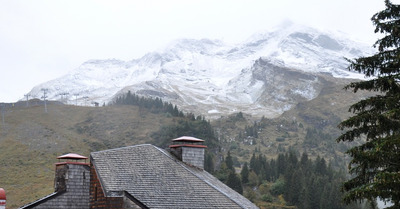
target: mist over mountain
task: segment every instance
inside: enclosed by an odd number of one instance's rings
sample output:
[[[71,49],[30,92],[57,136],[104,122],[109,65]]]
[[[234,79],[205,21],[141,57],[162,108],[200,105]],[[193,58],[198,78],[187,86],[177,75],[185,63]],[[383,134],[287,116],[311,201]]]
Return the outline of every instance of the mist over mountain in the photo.
[[[177,105],[182,110],[209,117],[215,118],[240,111],[255,116],[276,117],[303,101],[308,101],[317,97],[326,82],[336,82],[344,79],[363,79],[362,75],[350,72],[346,68],[348,64],[344,58],[354,58],[374,52],[371,47],[351,40],[341,33],[327,33],[303,26],[291,24],[285,24],[270,31],[256,34],[239,44],[227,44],[220,40],[200,39],[183,39],[174,41],[161,52],[151,52],[138,59],[123,61],[114,59],[104,60],[90,60],[64,76],[41,84],[33,88],[30,93],[39,98],[43,93],[40,89],[48,89],[48,100],[59,100],[71,104],[86,105],[96,102],[102,104],[111,102],[117,96],[130,91],[138,95],[157,97]]]

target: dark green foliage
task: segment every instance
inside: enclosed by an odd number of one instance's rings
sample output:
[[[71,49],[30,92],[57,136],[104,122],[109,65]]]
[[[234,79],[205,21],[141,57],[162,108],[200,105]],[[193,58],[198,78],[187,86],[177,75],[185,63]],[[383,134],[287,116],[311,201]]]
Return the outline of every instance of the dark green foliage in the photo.
[[[270,190],[271,194],[275,195],[279,195],[284,193],[285,191],[285,182],[283,180],[279,179],[272,185]]]
[[[282,194],[288,205],[296,206],[299,209],[350,209],[357,209],[362,207],[354,204],[347,206],[342,201],[342,194],[340,190],[341,183],[345,178],[344,172],[340,171],[336,171],[329,166],[324,158],[318,157],[314,160],[309,159],[307,153],[302,153],[299,160],[300,153],[296,154],[293,150],[288,152],[279,154],[276,160],[274,159],[268,160],[265,156],[260,153],[257,156],[254,152],[250,160],[250,173],[248,177],[248,184],[243,184],[246,186],[265,188],[265,184],[270,189],[260,189],[258,199],[268,202],[272,200],[271,195],[277,197]],[[241,173],[243,173],[245,168],[244,166]],[[241,174],[243,179],[244,174]]]
[[[358,208],[360,207],[355,205],[349,206],[345,206],[341,199],[342,194],[339,189],[339,186],[344,178],[344,174],[342,173],[336,172],[328,166],[327,166],[324,158],[317,157],[314,161],[309,160],[307,154],[303,154],[300,161],[294,160],[294,156],[289,153],[289,155],[284,155],[287,163],[284,178],[285,185],[284,196],[286,201],[292,205],[296,205],[299,209],[342,208]]]
[[[233,161],[229,151],[228,152],[228,153],[221,165],[221,167],[215,174],[216,177],[223,182],[228,186],[236,191],[241,194],[243,193],[242,181],[241,180],[239,176],[235,173],[235,169],[233,165]]]
[[[287,162],[285,158],[284,154],[280,153],[278,156],[277,161],[277,166],[276,164],[277,168],[276,166],[278,176],[284,174],[285,172]]]
[[[321,158],[318,156],[315,161],[315,173],[316,173],[322,176],[328,175],[328,172],[326,162],[324,158]]]
[[[290,168],[286,173],[285,177],[286,183],[285,187],[286,199],[289,202],[294,205],[299,205],[301,201],[299,194],[298,196],[298,191],[301,191],[302,187],[302,183],[301,180],[303,177],[303,175],[302,170],[295,170],[292,168]],[[293,171],[295,172],[293,173],[289,173]]]
[[[352,179],[345,182],[342,189],[347,192],[344,200],[348,203],[359,200],[374,200],[378,197],[391,201],[395,204],[390,208],[400,208],[400,88],[400,5],[393,4],[388,0],[385,1],[386,8],[372,17],[372,20],[376,28],[375,31],[385,35],[373,45],[378,48],[378,52],[371,56],[358,58],[354,60],[350,60],[349,70],[359,72],[370,78],[369,80],[350,83],[345,89],[351,89],[355,92],[362,90],[377,92],[376,96],[372,96],[362,100],[352,105],[349,110],[356,115],[340,123],[339,128],[346,131],[336,141],[353,141],[359,139],[365,139],[361,145],[351,148],[347,152],[352,158],[349,167],[349,171],[352,175]]]
[[[222,162],[220,166],[219,170],[217,170],[214,174],[214,176],[218,178],[221,181],[225,183],[227,182],[228,177],[231,172],[231,170],[227,168],[226,163],[224,162]]]
[[[157,139],[161,139],[154,142],[155,145],[162,147],[166,147],[170,144],[170,140],[182,136],[194,136],[205,140],[205,145],[207,145],[209,149],[215,150],[219,147],[217,139],[214,134],[214,130],[209,122],[202,119],[197,120],[197,119],[192,120],[192,117],[188,118],[184,117],[182,118],[178,118],[176,123],[169,125],[162,126],[158,131],[153,132],[152,138]]]
[[[322,141],[326,142],[333,143],[332,136],[323,132],[322,130],[319,130],[311,128],[307,128],[306,136],[305,137],[304,141],[304,145],[310,147],[318,147],[319,145]]]
[[[259,171],[259,164],[258,160],[256,163],[256,157],[254,152],[250,160],[250,169],[255,172],[258,173]]]
[[[241,173],[241,179],[243,184],[244,184],[248,183],[249,179],[249,171],[247,162],[245,162],[242,169],[240,175]]]
[[[228,153],[225,159],[225,162],[228,169],[234,172],[235,170],[233,165],[233,161],[231,155],[230,156],[230,151],[228,151]]]
[[[264,194],[264,196],[263,194],[261,198],[262,200],[263,201],[268,202],[272,202],[273,201],[273,197],[272,196],[268,194]]]
[[[275,160],[271,160],[271,163],[268,163],[267,160],[264,155],[260,154],[257,157],[254,152],[250,160],[250,171],[252,171],[256,173],[262,180],[267,180],[269,181],[273,179],[277,179],[279,175],[278,173],[275,173],[275,169],[271,169],[271,165],[275,167]]]
[[[236,119],[240,120],[244,119],[243,113],[241,112],[240,112],[236,114]]]
[[[158,99],[158,97],[154,99],[153,98],[141,97],[128,91],[128,93],[119,97],[115,100],[113,104],[116,105],[133,105],[150,110],[153,113],[168,113],[176,117],[183,117],[184,115],[182,111],[179,111],[176,105],[175,106],[170,103],[163,102],[159,97]],[[193,114],[192,114],[187,117],[193,117]]]
[[[151,136],[155,141],[151,142],[157,146],[165,148],[170,144],[170,140],[182,136],[194,136],[205,140],[205,144],[212,150],[216,150],[219,146],[213,129],[209,121],[206,121],[204,117],[198,116],[197,117],[192,113],[187,113],[186,115],[175,106],[170,103],[163,102],[160,98],[152,98],[140,97],[128,91],[128,93],[119,97],[115,100],[114,105],[132,105],[137,106],[143,110],[141,111],[147,110],[153,113],[160,113],[168,114],[173,117],[176,117],[175,123],[163,126],[159,129],[154,131]],[[211,172],[214,168],[213,162],[206,158],[206,163],[205,168],[210,170]]]
[[[238,176],[234,171],[230,171],[232,172],[229,172],[228,178],[226,182],[226,185],[230,187],[236,191],[241,194],[243,194],[243,189],[240,178]]]
[[[254,122],[253,126],[247,126],[246,124],[245,131],[247,136],[251,137],[258,138],[258,132],[260,128],[260,127],[259,123],[255,122]]]
[[[204,168],[207,172],[212,173],[214,172],[214,157],[212,153],[210,153],[206,148],[205,157]]]

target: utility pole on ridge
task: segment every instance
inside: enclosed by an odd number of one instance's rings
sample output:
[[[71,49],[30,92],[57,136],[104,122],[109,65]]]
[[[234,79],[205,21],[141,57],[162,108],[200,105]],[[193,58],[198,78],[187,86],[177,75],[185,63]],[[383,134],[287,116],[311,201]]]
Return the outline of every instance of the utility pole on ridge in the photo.
[[[24,95],[26,98],[26,105],[28,108],[29,104],[29,96],[32,96],[30,94],[26,94]]]
[[[69,95],[69,93],[65,92],[58,94],[62,97],[61,98],[60,102],[65,103],[63,104],[67,103],[67,95]]]
[[[88,96],[84,96],[86,97],[83,97],[84,101],[84,106],[86,106],[87,101],[89,97]]]
[[[43,96],[42,97],[44,101],[45,109],[45,113],[47,113],[47,105],[46,101],[47,95],[46,96],[48,89],[46,88],[47,89],[42,88],[41,91],[43,91]]]
[[[79,95],[80,94],[76,93],[73,95],[77,98],[75,98],[75,103],[77,107],[77,99]]]
[[[2,124],[4,127],[5,123],[5,110],[6,104],[4,103],[5,104],[0,104],[0,108],[2,120]]]

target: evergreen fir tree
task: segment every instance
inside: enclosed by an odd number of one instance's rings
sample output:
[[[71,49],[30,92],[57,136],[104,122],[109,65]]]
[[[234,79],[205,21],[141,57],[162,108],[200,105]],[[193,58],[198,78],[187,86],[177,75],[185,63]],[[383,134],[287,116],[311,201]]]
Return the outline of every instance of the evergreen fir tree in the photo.
[[[284,155],[285,154],[280,153],[278,156],[277,161],[277,170],[278,176],[285,173],[286,163],[286,159]]]
[[[324,158],[320,158],[318,155],[317,158],[315,161],[315,172],[319,174],[320,175],[326,175],[327,173],[327,169],[326,162]]]
[[[226,184],[231,188],[238,192],[238,193],[243,194],[243,189],[240,178],[238,177],[234,171],[230,171],[228,177],[227,182]]]
[[[240,175],[241,173],[241,179],[243,184],[244,184],[248,183],[249,179],[248,180],[249,176],[249,171],[248,167],[247,162],[245,162],[242,169]]]
[[[299,205],[301,201],[300,197],[299,196],[299,191],[301,191],[302,185],[301,178],[302,180],[302,174],[300,170],[296,169],[291,166],[287,171],[285,177],[285,188],[286,186],[285,195],[285,199],[293,205]]]
[[[204,169],[209,172],[212,173],[214,172],[214,164],[213,155],[209,152],[206,151],[205,158]]]
[[[400,88],[400,5],[392,4],[389,0],[385,0],[386,9],[375,14],[372,18],[373,23],[376,27],[375,32],[383,33],[384,37],[378,40],[373,47],[378,47],[378,52],[371,56],[358,58],[354,60],[350,60],[349,70],[359,72],[370,78],[369,80],[354,82],[346,86],[346,89],[351,89],[355,92],[362,90],[372,91],[378,94],[362,100],[352,105],[349,109],[356,115],[340,123],[339,128],[346,130],[336,141],[351,141],[362,138],[367,140],[360,145],[352,148],[346,152],[352,157],[349,167],[349,172],[354,176],[344,184],[343,189],[347,192],[344,199],[347,203],[359,200],[374,200],[378,197],[387,200],[391,200],[394,204],[391,208],[400,208]]]
[[[250,160],[250,169],[255,172],[258,173],[258,171],[256,167],[257,167],[256,162],[255,152],[254,152]]]
[[[229,170],[235,171],[233,164],[233,162],[232,158],[230,154],[230,152],[229,150],[225,159],[225,161],[226,165]]]
[[[310,191],[308,187],[303,187],[299,195],[299,199],[301,199],[301,201],[299,205],[298,206],[299,209],[309,209],[310,207],[310,202],[311,202],[313,197],[312,196],[312,191]]]
[[[300,164],[301,165],[303,169],[309,169],[310,161],[309,163],[308,154],[305,152],[304,152],[301,157]]]

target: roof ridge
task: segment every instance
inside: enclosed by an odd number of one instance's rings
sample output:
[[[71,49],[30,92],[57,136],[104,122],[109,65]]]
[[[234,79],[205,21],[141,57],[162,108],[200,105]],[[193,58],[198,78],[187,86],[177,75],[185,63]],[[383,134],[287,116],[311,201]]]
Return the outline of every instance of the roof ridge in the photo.
[[[203,181],[208,185],[217,191],[221,193],[229,199],[234,202],[239,206],[243,208],[247,208],[239,202],[231,198],[231,196],[230,196],[223,191],[219,189],[207,180],[203,178],[202,178],[190,169],[189,169],[189,165],[188,165],[181,161],[173,157],[172,156],[172,155],[165,150],[156,146],[153,146],[165,155],[173,160],[179,165],[189,172],[194,176]],[[205,172],[210,175],[217,180],[220,181],[220,180],[213,176],[203,169],[202,168],[202,172]],[[223,184],[234,192],[238,193],[237,192],[223,183],[224,182],[220,182]],[[194,168],[200,171],[200,169],[196,167],[190,167],[190,168]],[[238,194],[240,195],[239,192]]]
[[[91,151],[90,155],[93,153],[100,153],[112,151],[120,150],[136,147],[147,146],[151,146],[156,147],[155,145],[149,144],[137,144],[139,145],[134,145],[122,147],[115,148],[98,151],[92,152]]]

